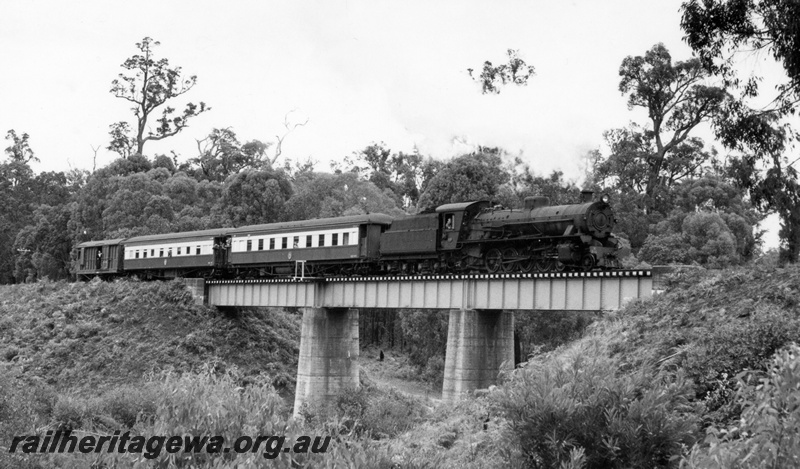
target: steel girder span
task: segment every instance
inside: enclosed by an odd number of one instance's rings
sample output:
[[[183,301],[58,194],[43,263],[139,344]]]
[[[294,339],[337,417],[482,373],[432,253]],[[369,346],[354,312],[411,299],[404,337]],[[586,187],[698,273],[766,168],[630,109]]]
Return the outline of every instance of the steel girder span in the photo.
[[[423,309],[473,310],[616,310],[632,299],[650,297],[652,293],[652,276],[650,270],[627,270],[629,271],[477,275],[441,275],[390,277],[363,277],[319,279],[219,280],[206,281],[207,303],[214,306],[252,306],[275,307]]]

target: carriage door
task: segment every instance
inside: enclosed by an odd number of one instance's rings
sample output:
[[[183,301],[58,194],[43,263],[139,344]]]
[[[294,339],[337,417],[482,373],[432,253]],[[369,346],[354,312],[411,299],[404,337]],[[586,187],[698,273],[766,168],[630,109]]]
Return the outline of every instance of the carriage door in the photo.
[[[214,250],[213,248],[214,258],[214,268],[222,268],[226,266],[228,261],[228,243],[229,239],[223,236],[221,237],[215,237],[213,242]]]
[[[359,257],[364,259],[367,255],[367,232],[366,225],[359,225]]]

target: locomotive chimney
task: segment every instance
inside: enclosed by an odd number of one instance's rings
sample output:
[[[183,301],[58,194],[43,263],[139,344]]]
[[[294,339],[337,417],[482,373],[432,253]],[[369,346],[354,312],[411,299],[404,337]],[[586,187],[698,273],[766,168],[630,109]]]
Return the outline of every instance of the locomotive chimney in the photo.
[[[588,189],[585,189],[581,191],[581,203],[588,203],[592,202],[593,196],[593,191]]]

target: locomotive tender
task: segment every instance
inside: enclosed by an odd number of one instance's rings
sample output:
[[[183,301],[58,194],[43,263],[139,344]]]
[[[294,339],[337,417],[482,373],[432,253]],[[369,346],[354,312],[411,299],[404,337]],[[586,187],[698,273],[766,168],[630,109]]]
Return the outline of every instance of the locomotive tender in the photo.
[[[508,209],[483,201],[446,204],[438,207],[434,212],[393,219],[383,213],[267,224],[79,243],[76,273],[79,278],[129,276],[148,278],[203,277],[215,278],[316,277],[351,275],[381,275],[540,272],[620,268],[619,260],[629,252],[611,232],[616,221],[607,195],[593,202],[591,192],[583,191],[581,203],[551,206],[547,197],[527,197],[522,209]]]

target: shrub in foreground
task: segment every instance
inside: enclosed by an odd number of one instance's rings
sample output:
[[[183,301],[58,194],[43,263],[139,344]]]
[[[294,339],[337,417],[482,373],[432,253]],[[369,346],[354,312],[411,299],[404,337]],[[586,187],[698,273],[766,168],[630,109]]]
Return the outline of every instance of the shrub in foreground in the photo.
[[[199,373],[165,373],[147,384],[147,388],[141,396],[127,391],[118,395],[110,395],[101,402],[111,409],[121,409],[120,414],[127,419],[131,408],[144,402],[155,410],[152,416],[142,412],[130,432],[144,437],[182,435],[201,436],[223,436],[226,447],[242,436],[285,436],[284,445],[293,446],[300,436],[320,437],[322,442],[326,436],[332,437],[324,453],[273,452],[274,459],[265,457],[265,445],[259,451],[239,454],[233,451],[226,453],[170,453],[162,449],[159,455],[140,453],[59,454],[41,455],[45,467],[77,468],[81,467],[148,468],[184,467],[229,469],[240,468],[370,467],[389,468],[392,464],[386,450],[379,448],[367,440],[362,441],[339,432],[335,426],[309,427],[291,418],[283,400],[271,385],[269,377],[262,376],[246,387],[241,387],[235,369],[219,374],[209,367]],[[91,433],[97,435],[112,435],[109,431],[95,428]]]
[[[620,357],[610,357],[597,332],[593,337],[578,342],[568,350],[531,361],[514,372],[510,382],[497,393],[495,399],[500,411],[509,421],[511,433],[508,438],[516,438],[525,466],[535,468],[567,467],[612,468],[646,467],[650,468],[675,467],[684,448],[692,445],[697,439],[702,405],[690,403],[694,393],[691,382],[680,373],[669,373],[653,365],[643,365],[626,372]]]
[[[301,411],[307,421],[311,422],[316,426],[330,426],[334,421],[342,430],[359,437],[366,436],[376,439],[383,439],[393,437],[409,429],[421,420],[426,411],[422,405],[417,400],[391,388],[382,388],[370,383],[363,382],[358,389],[349,389],[337,395],[335,399],[327,408],[321,409],[306,407]]]
[[[775,356],[767,376],[754,383],[746,372],[739,376],[740,387],[737,393],[744,408],[738,425],[723,429],[712,427],[707,430],[707,436],[704,442],[695,446],[687,458],[682,461],[681,467],[694,468],[722,469],[774,467],[779,468],[800,467],[800,388],[800,347],[793,344]]]

